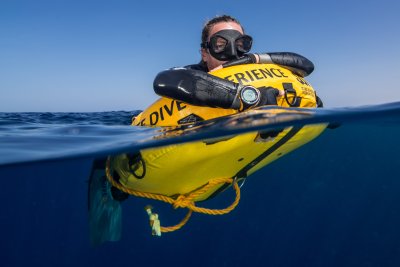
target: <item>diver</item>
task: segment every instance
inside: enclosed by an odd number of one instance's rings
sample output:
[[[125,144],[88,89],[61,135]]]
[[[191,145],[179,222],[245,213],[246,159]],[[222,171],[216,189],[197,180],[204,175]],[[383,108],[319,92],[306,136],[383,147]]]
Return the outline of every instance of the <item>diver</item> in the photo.
[[[193,105],[224,108],[242,111],[250,108],[267,105],[277,105],[277,97],[284,94],[284,91],[271,87],[256,88],[252,86],[245,85],[245,86],[206,73],[221,68],[235,65],[251,63],[273,63],[284,67],[290,70],[297,75],[304,77],[312,73],[314,69],[313,63],[303,56],[289,52],[268,53],[256,54],[249,53],[253,40],[251,36],[245,34],[243,27],[237,19],[227,15],[222,15],[209,20],[205,25],[202,31],[201,40],[201,59],[200,63],[186,66],[183,68],[173,68],[159,73],[156,77],[153,84],[154,90],[158,95],[163,96],[185,102]],[[318,107],[322,107],[322,102],[316,95]]]

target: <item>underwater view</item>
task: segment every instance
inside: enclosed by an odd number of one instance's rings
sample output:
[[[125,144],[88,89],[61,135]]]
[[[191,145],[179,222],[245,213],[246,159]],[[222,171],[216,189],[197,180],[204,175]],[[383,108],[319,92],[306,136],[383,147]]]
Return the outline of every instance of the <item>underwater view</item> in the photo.
[[[400,164],[400,102],[381,105],[334,109],[318,109],[313,114],[297,115],[292,114],[263,117],[251,114],[236,118],[222,118],[194,127],[183,127],[166,131],[155,128],[130,126],[132,117],[140,112],[58,113],[0,113],[0,174],[3,191],[1,195],[2,209],[0,216],[2,266],[245,266],[400,266],[400,181],[398,171]],[[88,184],[94,161],[100,158],[168,145],[177,145],[192,141],[223,140],[227,137],[254,132],[260,133],[322,123],[329,125],[317,138],[259,169],[240,183],[240,202],[230,213],[220,216],[193,213],[186,225],[174,232],[154,237],[144,207],[150,205],[158,212],[162,225],[175,225],[185,216],[187,209],[175,209],[163,202],[131,196],[122,202],[122,233],[119,241],[93,245],[90,240],[88,217]],[[230,187],[207,200],[199,202],[197,206],[218,209],[229,206],[235,198],[235,191]],[[188,175],[195,169],[187,169]]]
[[[176,266],[205,267],[400,267],[400,100],[399,79],[400,43],[400,1],[225,1],[205,0],[191,5],[181,1],[107,1],[1,0],[0,5],[0,178],[2,191],[0,195],[0,267],[105,267],[130,266],[163,267]]]

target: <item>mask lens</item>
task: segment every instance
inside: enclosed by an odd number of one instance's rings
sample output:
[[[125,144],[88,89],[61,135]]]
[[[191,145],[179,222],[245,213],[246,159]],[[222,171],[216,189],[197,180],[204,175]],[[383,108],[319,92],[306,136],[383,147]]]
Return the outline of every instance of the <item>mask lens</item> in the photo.
[[[215,36],[210,40],[212,48],[215,53],[220,53],[224,51],[227,45],[228,41],[222,37],[218,36]]]
[[[227,61],[235,59],[243,56],[243,54],[249,52],[251,48],[252,44],[252,39],[249,35],[244,35],[238,31],[230,29],[222,30],[218,32],[211,36],[210,41],[206,43],[205,47],[207,47],[211,55],[215,58],[221,61]]]
[[[235,44],[237,50],[243,53],[245,53],[249,52],[252,46],[252,39],[251,37],[247,35],[243,35],[243,36],[236,39]]]

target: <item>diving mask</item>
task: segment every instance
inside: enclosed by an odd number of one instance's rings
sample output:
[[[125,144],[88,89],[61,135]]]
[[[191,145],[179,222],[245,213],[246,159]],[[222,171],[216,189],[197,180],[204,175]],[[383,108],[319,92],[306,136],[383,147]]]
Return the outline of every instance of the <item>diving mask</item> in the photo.
[[[244,54],[250,51],[252,44],[252,37],[248,35],[242,35],[239,31],[233,30],[221,30],[210,37],[210,41],[202,44],[202,48],[207,48],[212,56],[217,59],[221,61],[227,61],[239,58]]]

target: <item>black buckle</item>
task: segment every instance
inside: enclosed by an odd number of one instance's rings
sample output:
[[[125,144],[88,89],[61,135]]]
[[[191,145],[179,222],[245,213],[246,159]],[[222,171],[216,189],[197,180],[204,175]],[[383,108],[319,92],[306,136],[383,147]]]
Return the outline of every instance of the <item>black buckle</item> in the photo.
[[[291,83],[282,83],[284,90],[285,95],[285,99],[289,106],[292,107],[300,107],[301,97],[297,97],[297,93],[295,89],[293,88],[293,84]],[[291,101],[289,101],[288,96],[288,94],[293,94],[293,100]]]

